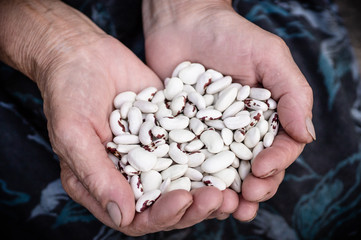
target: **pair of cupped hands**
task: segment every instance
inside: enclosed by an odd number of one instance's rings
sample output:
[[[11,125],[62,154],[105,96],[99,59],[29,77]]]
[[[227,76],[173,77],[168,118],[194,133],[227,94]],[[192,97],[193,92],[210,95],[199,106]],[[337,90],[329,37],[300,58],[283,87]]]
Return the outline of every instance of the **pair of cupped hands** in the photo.
[[[166,230],[185,228],[210,218],[225,219],[231,215],[241,221],[251,221],[256,215],[260,202],[270,199],[276,192],[283,179],[287,167],[299,156],[305,145],[315,139],[314,129],[312,123],[312,91],[305,78],[295,63],[288,48],[280,38],[256,26],[239,15],[233,10],[229,1],[184,1],[167,1],[178,6],[162,7],[156,5],[162,1],[143,1],[143,17],[147,66],[119,41],[106,34],[84,17],[78,21],[93,27],[93,32],[89,31],[87,35],[74,35],[68,39],[59,34],[63,44],[60,48],[52,47],[56,53],[54,59],[48,60],[46,72],[38,75],[39,79],[38,83],[44,99],[44,109],[48,122],[49,135],[54,150],[60,158],[61,176],[63,187],[72,199],[84,206],[103,223],[128,235],[143,235],[148,233]],[[213,187],[206,187],[190,191],[177,190],[162,195],[153,206],[141,213],[135,214],[135,201],[129,184],[107,156],[105,144],[113,139],[109,124],[109,115],[113,109],[112,102],[117,93],[129,90],[137,92],[149,86],[163,88],[163,80],[170,75],[177,64],[185,60],[202,63],[206,68],[211,68],[233,77],[233,81],[253,86],[262,86],[270,90],[274,99],[278,101],[279,119],[282,127],[272,146],[261,152],[253,162],[252,171],[243,182],[241,195],[229,189],[221,191]],[[77,31],[78,25],[71,25],[70,31]],[[82,44],[82,38],[86,38],[88,44]]]

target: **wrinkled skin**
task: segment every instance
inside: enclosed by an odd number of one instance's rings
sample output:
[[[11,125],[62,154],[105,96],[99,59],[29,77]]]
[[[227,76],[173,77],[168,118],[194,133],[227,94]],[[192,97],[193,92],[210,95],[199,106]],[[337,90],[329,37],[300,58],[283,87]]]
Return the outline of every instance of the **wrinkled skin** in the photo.
[[[228,201],[220,202],[220,208],[210,216],[223,219],[232,214],[236,218],[242,221],[251,220],[256,214],[259,202],[266,201],[275,194],[284,176],[285,170],[299,155],[307,143],[313,140],[306,127],[306,118],[312,118],[312,91],[306,80],[296,65],[286,44],[278,37],[261,29],[237,14],[232,8],[229,1],[193,1],[191,7],[178,0],[178,5],[170,10],[166,8],[158,10],[154,10],[153,15],[148,15],[147,10],[152,4],[148,2],[143,5],[146,46],[146,63],[162,78],[170,76],[175,66],[185,60],[202,63],[207,68],[211,68],[233,77],[233,81],[252,86],[262,86],[270,90],[274,99],[278,101],[278,111],[280,121],[283,127],[272,146],[260,153],[254,161],[252,167],[252,174],[249,174],[243,183],[240,199],[227,197]],[[190,220],[194,223],[202,221],[206,217],[206,212],[202,215],[188,210],[176,227],[185,227]],[[238,205],[237,208],[227,208],[227,204]]]
[[[312,92],[303,76],[293,61],[287,46],[278,38],[243,19],[232,10],[229,2],[217,0],[209,1],[193,1],[185,7],[173,8],[173,13],[162,12],[162,5],[143,11],[145,27],[147,67],[134,54],[118,41],[107,35],[82,14],[67,6],[60,1],[1,1],[2,27],[0,42],[2,60],[25,74],[37,83],[44,99],[44,111],[48,121],[49,136],[54,150],[60,158],[62,184],[69,196],[92,212],[101,222],[126,234],[136,236],[159,231],[188,227],[208,218],[226,219],[230,214],[242,221],[248,221],[256,215],[259,202],[267,200],[275,194],[286,169],[298,156],[306,143],[313,141],[305,126],[306,117],[311,118]],[[279,101],[278,110],[281,123],[284,128],[276,138],[273,146],[259,154],[252,165],[252,174],[245,179],[240,196],[231,190],[220,191],[213,187],[206,187],[189,192],[178,190],[162,195],[152,207],[139,214],[135,214],[134,198],[129,184],[107,156],[105,144],[113,138],[108,122],[113,100],[117,93],[128,90],[137,92],[150,85],[162,89],[162,79],[170,75],[174,67],[183,60],[199,62],[233,77],[235,81],[254,86],[260,84],[271,90],[274,98]],[[152,19],[150,12],[160,10],[165,18]],[[152,1],[143,1],[144,4],[156,4]],[[117,205],[122,215],[116,214]],[[171,0],[170,4],[180,2]]]

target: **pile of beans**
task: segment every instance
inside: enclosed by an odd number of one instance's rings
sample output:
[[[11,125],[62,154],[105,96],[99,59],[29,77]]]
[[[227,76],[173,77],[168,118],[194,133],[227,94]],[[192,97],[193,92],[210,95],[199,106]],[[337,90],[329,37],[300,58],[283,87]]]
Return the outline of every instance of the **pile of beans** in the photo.
[[[272,144],[279,127],[278,115],[276,111],[277,103],[271,97],[271,92],[267,89],[232,83],[232,78],[212,69],[206,69],[202,64],[186,61],[179,64],[174,70],[171,78],[165,78],[165,90],[158,90],[153,87],[148,87],[137,94],[131,91],[119,93],[114,100],[115,109],[110,116],[110,126],[114,136],[113,141],[107,144],[108,153],[109,157],[129,182],[133,191],[136,202],[136,211],[141,212],[153,204],[161,194],[177,189],[184,189],[188,191],[205,186],[213,186],[221,190],[230,188],[239,193],[241,189],[242,182],[251,170],[251,163],[258,153]]]

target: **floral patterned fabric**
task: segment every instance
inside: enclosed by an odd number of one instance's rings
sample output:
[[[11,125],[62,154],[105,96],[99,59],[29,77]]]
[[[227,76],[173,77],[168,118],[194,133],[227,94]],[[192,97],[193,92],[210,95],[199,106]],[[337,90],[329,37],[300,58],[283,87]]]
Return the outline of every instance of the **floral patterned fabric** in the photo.
[[[11,237],[5,239],[92,239],[96,240],[125,239],[234,239],[241,240],[276,239],[304,240],[321,239],[361,239],[361,91],[360,78],[354,54],[345,28],[338,14],[337,6],[331,1],[323,0],[296,1],[246,0],[235,0],[232,5],[240,14],[261,27],[282,37],[290,48],[296,62],[314,90],[314,100],[313,119],[317,134],[317,141],[307,145],[300,157],[287,169],[285,178],[277,193],[271,200],[261,203],[257,217],[251,223],[240,223],[231,217],[225,221],[208,220],[187,229],[151,234],[136,238],[127,236],[103,225],[83,207],[71,200],[63,189],[59,178],[60,170],[57,156],[51,149],[46,128],[46,121],[42,109],[42,100],[36,85],[20,73],[3,64],[0,65],[0,157],[0,211],[2,222],[2,233]],[[66,2],[83,12],[108,33],[119,39],[144,60],[144,52],[141,19],[141,1],[131,0],[75,0]]]

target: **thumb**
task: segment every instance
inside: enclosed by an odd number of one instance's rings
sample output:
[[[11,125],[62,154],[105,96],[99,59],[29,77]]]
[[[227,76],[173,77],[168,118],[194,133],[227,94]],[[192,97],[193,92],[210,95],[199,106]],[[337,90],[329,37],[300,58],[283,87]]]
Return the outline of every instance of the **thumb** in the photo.
[[[120,172],[115,167],[113,163],[108,157],[104,146],[90,125],[82,124],[74,128],[66,134],[61,134],[63,139],[62,144],[64,151],[57,151],[61,160],[61,177],[64,188],[71,198],[85,207],[98,219],[105,224],[113,228],[117,228],[129,225],[133,220],[135,212],[134,196],[129,184]]]
[[[272,96],[278,103],[277,110],[280,122],[282,126],[289,135],[298,142],[307,143],[311,142],[316,139],[316,135],[312,120],[313,92],[307,81],[294,61],[288,48],[284,42],[280,39],[278,37],[274,44],[270,44],[267,53],[261,53],[262,58],[257,65],[258,70],[261,76],[263,86],[272,92]]]

